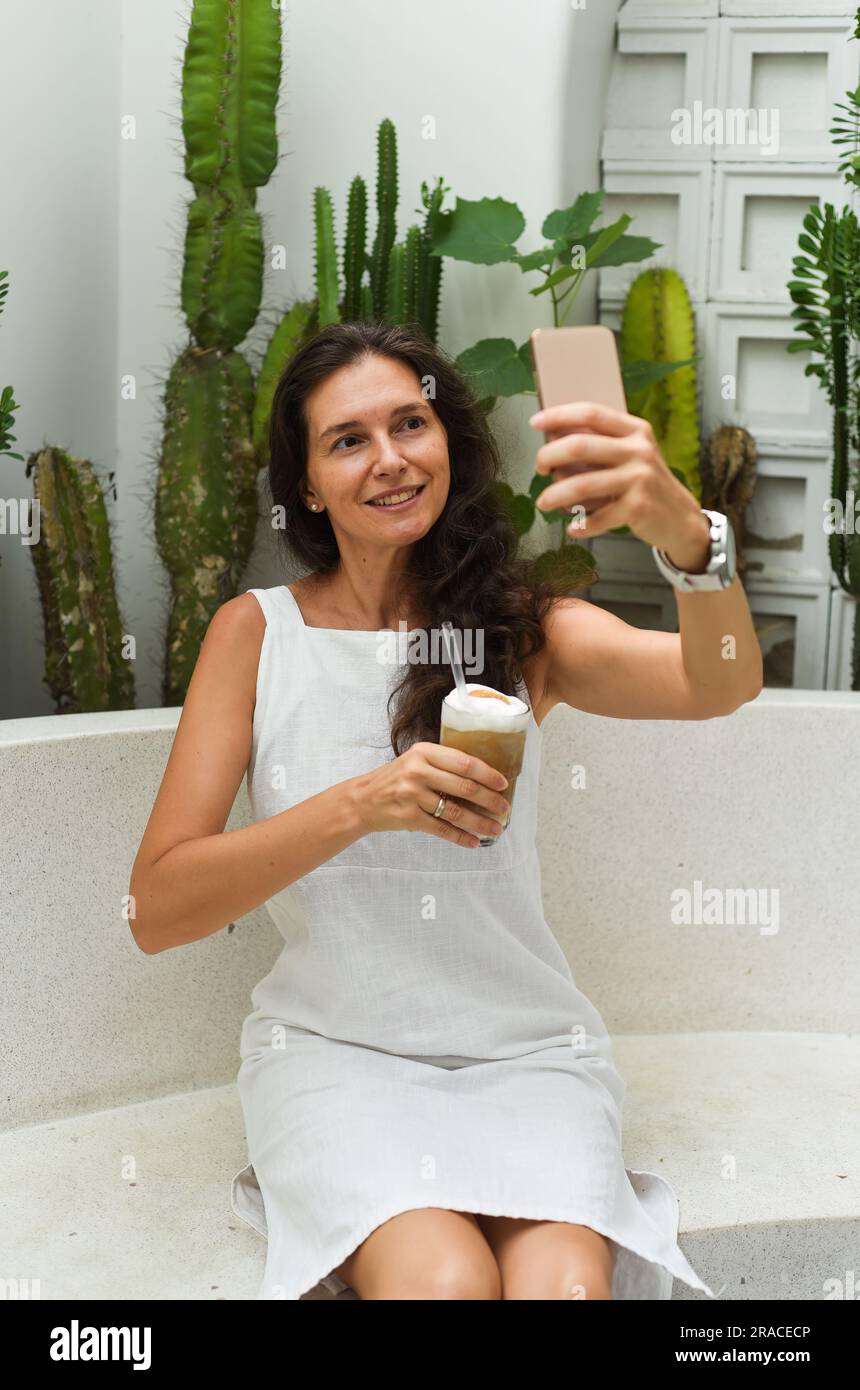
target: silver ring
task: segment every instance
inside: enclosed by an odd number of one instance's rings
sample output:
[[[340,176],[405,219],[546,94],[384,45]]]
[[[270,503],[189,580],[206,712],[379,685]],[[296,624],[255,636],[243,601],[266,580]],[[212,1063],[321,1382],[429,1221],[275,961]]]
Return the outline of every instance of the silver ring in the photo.
[[[440,817],[443,813],[444,807],[446,802],[446,798],[444,794],[439,796],[439,801],[433,813],[432,813],[434,817]]]

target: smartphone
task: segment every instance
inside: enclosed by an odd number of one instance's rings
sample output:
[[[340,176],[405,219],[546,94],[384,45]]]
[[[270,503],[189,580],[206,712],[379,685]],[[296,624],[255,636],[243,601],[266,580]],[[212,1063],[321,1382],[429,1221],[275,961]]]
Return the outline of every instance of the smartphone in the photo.
[[[626,413],[628,409],[615,337],[611,329],[604,325],[537,329],[529,337],[536,385],[541,408],[578,401],[593,401]],[[591,470],[592,465],[570,465],[556,471],[562,475]],[[565,429],[545,433],[547,440],[573,432],[589,432]]]
[[[537,329],[529,336],[536,384],[541,408],[577,401],[593,401],[627,413],[627,405],[615,338],[611,329],[604,325]]]

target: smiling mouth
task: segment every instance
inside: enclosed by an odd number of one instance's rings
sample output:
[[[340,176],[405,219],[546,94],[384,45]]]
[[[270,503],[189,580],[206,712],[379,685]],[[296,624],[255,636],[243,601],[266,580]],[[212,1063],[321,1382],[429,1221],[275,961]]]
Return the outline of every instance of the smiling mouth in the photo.
[[[402,510],[406,509],[415,502],[423,491],[426,485],[420,485],[408,499],[397,503],[369,501],[364,505],[369,505],[378,510],[385,510],[389,511]]]

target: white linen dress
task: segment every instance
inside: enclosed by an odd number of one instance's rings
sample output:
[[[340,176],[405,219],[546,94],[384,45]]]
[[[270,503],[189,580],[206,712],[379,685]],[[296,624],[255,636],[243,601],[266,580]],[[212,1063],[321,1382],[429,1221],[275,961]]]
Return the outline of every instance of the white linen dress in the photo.
[[[430,1207],[584,1224],[612,1239],[614,1299],[669,1299],[674,1276],[713,1298],[677,1244],[679,1205],[671,1185],[659,1174],[624,1169],[621,1142],[623,1092],[602,1017],[576,986],[565,956],[544,918],[535,838],[541,732],[532,716],[509,826],[493,846],[466,848],[420,832],[371,832],[271,898],[266,906],[285,942],[274,968],[251,992],[252,1011],[242,1026],[238,1080],[250,1162],[231,1180],[231,1209],[268,1239],[260,1299],[298,1299],[320,1281],[334,1293],[348,1287],[333,1271],[378,1225],[407,1210]],[[393,758],[386,703],[408,660],[406,634],[307,627],[295,599],[286,585],[253,590],[267,621],[260,657],[247,786],[255,820],[265,819]]]

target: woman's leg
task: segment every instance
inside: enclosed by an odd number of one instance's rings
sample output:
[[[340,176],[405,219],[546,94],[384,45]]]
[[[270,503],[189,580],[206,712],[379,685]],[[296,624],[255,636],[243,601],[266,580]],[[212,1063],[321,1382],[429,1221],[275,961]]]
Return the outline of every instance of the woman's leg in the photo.
[[[477,1213],[478,1223],[496,1257],[502,1280],[502,1299],[611,1299],[611,1292],[614,1251],[609,1239],[585,1225],[494,1216]]]
[[[410,1300],[495,1300],[501,1298],[501,1276],[496,1259],[473,1214],[439,1208],[424,1208],[405,1211],[381,1224],[333,1271],[352,1287],[361,1299]]]

